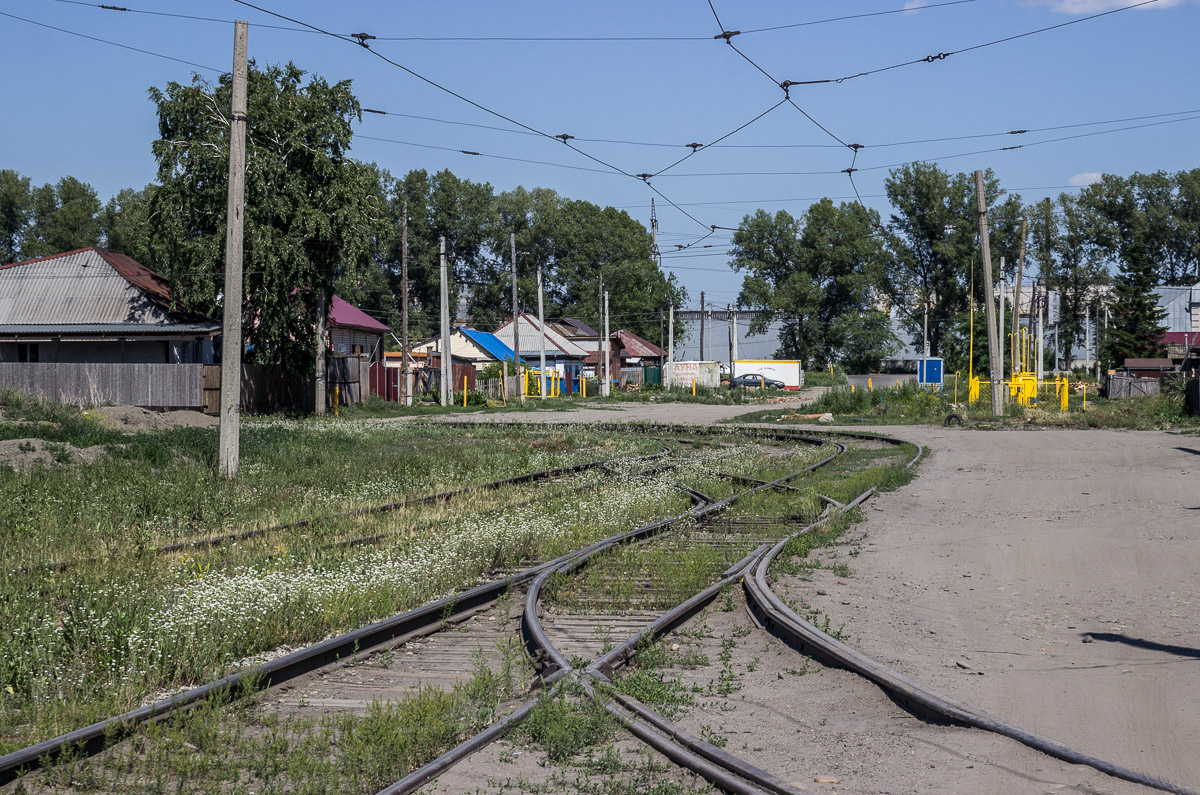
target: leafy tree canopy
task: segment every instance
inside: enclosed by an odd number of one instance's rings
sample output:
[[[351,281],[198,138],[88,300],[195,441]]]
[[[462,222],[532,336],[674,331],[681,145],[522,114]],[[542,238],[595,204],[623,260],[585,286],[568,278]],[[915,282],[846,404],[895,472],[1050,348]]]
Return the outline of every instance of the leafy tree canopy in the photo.
[[[244,329],[259,359],[281,363],[294,372],[308,370],[313,359],[312,330],[321,293],[331,294],[338,279],[370,265],[372,251],[390,231],[380,172],[347,156],[352,134],[351,124],[362,114],[347,80],[332,85],[317,76],[305,81],[305,73],[292,64],[261,69],[251,63],[248,84],[248,117],[246,141]],[[176,296],[187,306],[219,317],[223,279],[231,94],[231,77],[226,73],[215,87],[196,76],[190,86],[169,82],[165,90],[149,90],[159,114],[160,139],[153,143],[160,185],[149,198],[150,230],[147,248],[151,259],[173,282]]]
[[[781,355],[811,361],[853,360],[855,364],[880,361],[895,349],[896,342],[882,304],[886,259],[882,238],[877,232],[879,215],[857,203],[836,204],[825,198],[809,207],[801,221],[782,210],[772,216],[761,210],[745,218],[733,236],[732,268],[747,271],[737,304],[760,312],[751,325],[751,333],[761,333],[772,321],[782,321]]]

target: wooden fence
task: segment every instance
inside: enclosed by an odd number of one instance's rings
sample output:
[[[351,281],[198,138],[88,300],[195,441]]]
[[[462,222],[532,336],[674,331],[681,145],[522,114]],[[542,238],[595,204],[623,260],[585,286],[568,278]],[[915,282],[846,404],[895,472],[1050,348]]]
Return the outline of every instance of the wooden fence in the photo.
[[[215,415],[220,412],[221,366],[199,364],[61,363],[0,363],[0,383],[46,399],[83,406],[108,403],[156,409],[191,409]],[[241,368],[240,409],[247,413],[268,413],[283,410],[312,412],[314,402],[313,376],[286,375],[280,367],[246,364]],[[336,386],[341,406],[350,406],[360,402],[370,389],[364,384],[369,369],[356,357],[327,359],[327,405],[331,406]]]
[[[46,399],[83,406],[107,403],[155,408],[188,409],[201,410],[204,405],[203,371],[206,366],[201,364],[133,363],[10,363],[0,363],[0,383]]]
[[[1141,378],[1119,375],[1109,375],[1107,379],[1106,395],[1110,399],[1127,399],[1131,398],[1158,395],[1161,390],[1161,378]]]

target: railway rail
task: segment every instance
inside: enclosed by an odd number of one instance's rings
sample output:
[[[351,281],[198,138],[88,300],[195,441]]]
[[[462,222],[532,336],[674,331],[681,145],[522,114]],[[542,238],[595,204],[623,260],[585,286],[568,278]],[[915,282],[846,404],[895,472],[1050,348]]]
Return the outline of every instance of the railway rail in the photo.
[[[903,441],[875,435],[838,432],[814,434],[743,430],[743,435],[790,444],[834,445],[834,452],[811,465],[771,481],[713,470],[714,474],[744,488],[719,499],[687,486],[678,487],[693,501],[691,509],[605,538],[549,561],[537,564],[273,660],[251,672],[238,673],[0,758],[0,786],[72,747],[93,755],[138,723],[164,718],[218,693],[244,693],[266,685],[276,687],[380,644],[410,642],[436,633],[495,606],[503,594],[522,594],[521,633],[537,670],[542,698],[553,697],[570,681],[591,698],[602,692],[604,708],[633,735],[680,766],[699,774],[725,792],[795,793],[798,788],[684,730],[650,708],[612,686],[614,672],[629,663],[638,645],[683,625],[712,602],[723,590],[740,583],[755,621],[799,652],[857,673],[884,689],[899,703],[920,716],[996,732],[1058,759],[1090,766],[1109,775],[1169,792],[1186,793],[1190,790],[1096,758],[1054,740],[1014,726],[967,705],[944,696],[865,657],[800,617],[770,589],[767,571],[791,538],[817,529],[870,498],[874,486],[844,503],[819,493],[822,510],[816,515],[790,514],[772,518],[799,526],[793,534],[764,543],[753,537],[752,551],[728,567],[703,590],[658,614],[642,616],[630,635],[610,650],[581,665],[573,663],[559,647],[563,636],[546,623],[545,593],[553,580],[572,577],[621,547],[652,544],[683,526],[711,530],[720,514],[751,495],[773,491],[800,491],[792,482],[836,461],[853,441],[899,446]],[[391,795],[416,791],[524,720],[539,702],[533,698],[474,736],[380,792]],[[616,459],[545,471],[364,510],[392,510],[406,503],[435,501],[498,484],[544,480],[588,468],[598,468],[616,477],[641,477],[663,474],[683,462],[669,460],[667,450],[634,459],[652,466],[630,474],[616,469]],[[755,533],[765,522],[753,518],[725,519],[725,528]],[[643,426],[641,432],[667,438],[681,430],[662,426]],[[924,453],[920,445],[905,465],[912,468]],[[688,429],[697,435],[725,433],[706,429]]]

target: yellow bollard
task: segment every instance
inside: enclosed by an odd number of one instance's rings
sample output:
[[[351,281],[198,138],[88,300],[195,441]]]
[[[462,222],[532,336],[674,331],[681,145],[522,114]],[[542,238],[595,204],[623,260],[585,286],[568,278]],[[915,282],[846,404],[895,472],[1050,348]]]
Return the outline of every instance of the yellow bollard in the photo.
[[[868,389],[869,391],[873,391],[873,383],[872,378],[868,377]]]
[[[468,380],[467,376],[463,376],[463,407],[465,408],[467,405],[467,386]]]
[[[583,376],[581,371],[580,377],[580,381],[581,397],[586,399],[586,380]]]
[[[855,385],[853,384],[850,385],[851,391],[853,394],[855,391]]]
[[[760,390],[765,390],[765,376],[760,376]]]
[[[895,383],[895,387],[896,391],[900,391],[900,380],[896,378]]]
[[[335,418],[337,418],[339,414],[339,408],[340,386],[335,385],[335,400],[334,402]]]
[[[829,366],[829,372],[832,377],[833,374],[833,370],[832,363],[830,363]]]
[[[695,396],[696,394],[696,379],[697,378],[693,377],[692,382],[692,395]]]
[[[1087,386],[1085,382],[1083,393],[1083,405],[1082,407],[1085,412],[1086,409]]]

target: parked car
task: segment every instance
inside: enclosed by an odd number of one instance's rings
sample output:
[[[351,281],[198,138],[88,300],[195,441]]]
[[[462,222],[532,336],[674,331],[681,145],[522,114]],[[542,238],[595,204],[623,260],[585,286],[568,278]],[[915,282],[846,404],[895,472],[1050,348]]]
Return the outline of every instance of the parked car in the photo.
[[[736,387],[763,387],[781,390],[785,388],[785,384],[781,381],[765,377],[760,374],[744,374],[731,379],[730,385]]]

